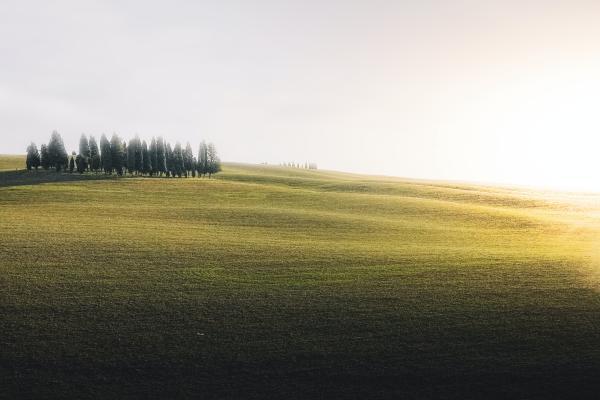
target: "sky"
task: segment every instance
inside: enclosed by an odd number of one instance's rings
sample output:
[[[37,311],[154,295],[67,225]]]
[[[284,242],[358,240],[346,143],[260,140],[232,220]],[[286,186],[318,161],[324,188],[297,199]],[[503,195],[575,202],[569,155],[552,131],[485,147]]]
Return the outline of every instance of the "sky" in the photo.
[[[190,141],[195,150],[202,139],[214,142],[223,160],[249,163],[314,162],[324,169],[419,178],[513,184],[600,191],[600,1],[565,0],[439,1],[328,0],[112,1],[55,1],[1,0],[0,5],[0,153],[23,153],[29,142],[45,143],[54,129],[61,133],[69,151],[77,149],[79,135],[118,134],[127,139],[138,133],[143,139],[161,135],[173,143]]]

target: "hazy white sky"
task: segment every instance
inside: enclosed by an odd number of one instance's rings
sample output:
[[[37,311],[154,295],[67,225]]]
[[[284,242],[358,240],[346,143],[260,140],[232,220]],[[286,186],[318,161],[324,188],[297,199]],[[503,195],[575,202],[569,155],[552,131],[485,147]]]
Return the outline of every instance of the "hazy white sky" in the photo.
[[[600,189],[600,2],[596,1],[377,0],[261,1],[54,1],[0,0],[0,153],[23,153],[29,141],[45,142],[54,128],[64,136],[69,151],[76,149],[79,134],[117,133],[124,137],[162,135],[174,142],[190,140],[195,148],[202,138],[216,143],[224,160],[248,162],[315,161],[323,168],[414,177],[468,180]]]

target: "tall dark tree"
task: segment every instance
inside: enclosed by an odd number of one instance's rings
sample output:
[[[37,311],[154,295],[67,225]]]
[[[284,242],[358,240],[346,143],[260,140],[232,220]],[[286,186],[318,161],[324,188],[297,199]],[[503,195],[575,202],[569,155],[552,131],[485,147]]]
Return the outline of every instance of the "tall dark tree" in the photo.
[[[160,136],[157,140],[157,170],[161,175],[167,173],[167,153],[165,143],[163,138]]]
[[[185,176],[187,177],[189,172],[193,170],[194,168],[194,157],[193,153],[192,148],[189,142],[187,142],[185,150],[183,154],[184,164]]]
[[[41,145],[40,155],[41,161],[41,165],[44,170],[48,170],[50,167],[50,159],[46,143]]]
[[[145,139],[142,143],[142,154],[143,166],[142,170],[143,174],[150,174],[152,171],[152,166],[150,153],[146,142]]]
[[[121,140],[117,134],[113,134],[110,144],[110,148],[112,164],[112,167],[116,173],[120,176],[123,174],[123,170],[124,152],[123,144]]]
[[[199,174],[202,176],[207,174],[208,172],[208,166],[207,162],[208,158],[208,148],[205,141],[202,141],[199,148],[198,157],[198,165],[197,169]]]
[[[34,168],[37,170],[38,168],[41,164],[41,159],[40,154],[35,143],[31,142],[27,149],[27,153],[26,164],[27,169],[30,170]]]
[[[101,163],[100,154],[97,142],[93,136],[90,136],[89,140],[90,158],[89,164],[92,171],[96,172],[100,169]]]
[[[210,143],[207,148],[207,166],[209,177],[210,178],[212,174],[215,174],[221,171],[221,165],[220,160],[217,154],[216,148],[213,143]]]
[[[156,175],[158,172],[158,163],[157,144],[156,139],[153,137],[151,141],[150,148],[149,150],[152,169],[151,171],[151,175]]]
[[[193,157],[192,162],[192,177],[195,178],[197,174],[197,161],[196,157]]]
[[[177,177],[181,177],[184,173],[185,169],[185,162],[184,155],[181,144],[177,142],[173,150],[173,170]]]
[[[74,172],[75,166],[75,153],[73,150],[71,158],[70,156],[69,159],[69,172],[72,173]]]
[[[135,162],[135,169],[136,173],[141,173],[143,169],[143,161],[142,146],[141,141],[138,135],[136,135],[133,142],[135,147],[134,146]]]
[[[134,139],[130,139],[129,144],[127,148],[127,167],[129,174],[133,174],[135,170],[135,166],[136,162],[135,157],[135,144]]]
[[[75,158],[75,162],[76,168],[78,173],[82,174],[86,171],[87,167],[87,163],[85,157],[80,154],[78,154]]]
[[[101,160],[102,168],[105,173],[112,174],[113,169],[112,162],[111,146],[106,136],[107,135],[102,134],[100,141],[101,155]]]
[[[51,167],[55,168],[57,172],[67,168],[68,160],[68,155],[65,148],[63,140],[59,133],[56,131],[54,131],[51,136],[48,146],[49,163]]]
[[[171,177],[174,177],[175,168],[174,161],[174,155],[170,143],[167,143],[165,149],[166,158],[167,170],[167,175]]]
[[[85,167],[84,169],[85,171],[88,167],[89,162],[90,164],[91,152],[88,140],[85,134],[82,134],[80,138],[79,147],[79,155],[81,155],[83,164]],[[79,171],[79,163],[77,167]]]
[[[121,162],[123,173],[127,172],[124,170],[127,168],[128,160],[128,153],[127,142],[124,140],[122,143]]]

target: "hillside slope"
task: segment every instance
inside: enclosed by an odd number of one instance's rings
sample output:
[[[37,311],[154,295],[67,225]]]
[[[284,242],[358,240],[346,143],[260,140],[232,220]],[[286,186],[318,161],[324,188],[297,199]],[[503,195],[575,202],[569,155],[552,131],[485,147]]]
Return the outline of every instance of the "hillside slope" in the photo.
[[[47,182],[41,178],[26,182],[6,174],[0,191],[0,319],[2,327],[0,377],[11,397],[146,398],[415,398],[548,397],[572,395],[594,396],[599,388],[600,358],[599,197],[377,177],[273,167],[227,164],[217,179],[162,179],[134,178]]]

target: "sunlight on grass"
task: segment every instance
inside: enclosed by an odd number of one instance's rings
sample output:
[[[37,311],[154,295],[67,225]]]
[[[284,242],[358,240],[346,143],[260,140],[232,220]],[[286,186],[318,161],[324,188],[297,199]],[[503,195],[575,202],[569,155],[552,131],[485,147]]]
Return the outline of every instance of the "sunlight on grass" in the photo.
[[[131,378],[120,390],[135,387],[141,377],[111,367],[130,364],[152,376],[154,359],[178,378],[161,376],[184,384],[200,379],[215,382],[224,397],[239,395],[246,372],[260,367],[260,373],[293,382],[301,372],[325,387],[335,378],[354,393],[371,394],[383,368],[410,380],[410,371],[425,371],[431,378],[468,374],[493,388],[495,374],[557,374],[579,380],[587,371],[573,372],[569,365],[583,357],[600,360],[594,319],[599,316],[600,208],[597,195],[418,181],[263,166],[226,165],[217,179],[175,179],[75,177],[45,173],[26,175],[7,172],[0,191],[0,285],[5,341],[14,344],[3,353],[8,362],[44,366],[36,380],[66,382],[99,372],[116,380],[123,373]],[[103,383],[88,383],[75,391],[83,398]],[[75,371],[68,367],[70,360],[83,354]],[[427,384],[434,388],[441,382],[434,379]]]

